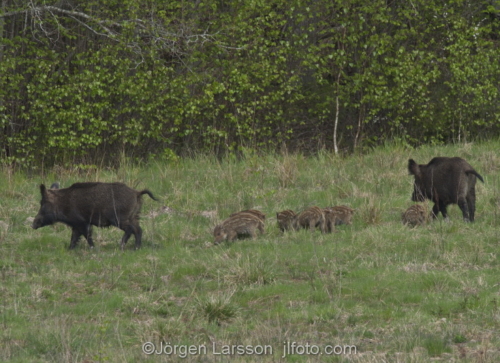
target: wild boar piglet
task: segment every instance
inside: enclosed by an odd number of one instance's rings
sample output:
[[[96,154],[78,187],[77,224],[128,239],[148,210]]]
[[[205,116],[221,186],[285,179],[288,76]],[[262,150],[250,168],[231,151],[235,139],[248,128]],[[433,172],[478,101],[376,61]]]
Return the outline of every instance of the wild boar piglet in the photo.
[[[256,238],[257,234],[257,230],[262,234],[265,232],[264,227],[264,223],[260,218],[253,214],[240,212],[228,218],[214,228],[214,232],[215,244],[218,244],[225,240],[229,241],[233,241],[238,238],[242,238],[250,236],[252,238]]]
[[[428,217],[428,213],[426,209],[423,205],[419,204],[415,204],[410,206],[406,211],[402,213],[402,223],[411,227],[419,226],[426,223]]]
[[[280,212],[277,212],[277,222],[279,229],[283,232],[287,231],[292,230],[294,229],[293,225],[296,214],[293,210],[288,209]]]
[[[324,208],[325,216],[328,220],[327,221],[327,225],[331,224],[336,225],[340,225],[344,224],[348,225],[352,224],[352,220],[355,210],[349,207],[344,205],[339,205],[341,206],[336,206]]]
[[[326,233],[326,226],[325,219],[324,210],[316,206],[313,206],[306,209],[297,215],[294,220],[294,229],[298,230],[302,228],[308,229],[313,233],[318,226],[322,233]]]

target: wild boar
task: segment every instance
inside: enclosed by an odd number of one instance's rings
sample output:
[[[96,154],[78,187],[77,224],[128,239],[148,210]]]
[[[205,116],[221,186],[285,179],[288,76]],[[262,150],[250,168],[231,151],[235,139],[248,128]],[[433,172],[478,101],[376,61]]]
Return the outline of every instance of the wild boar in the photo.
[[[266,216],[264,213],[258,210],[254,209],[247,209],[247,210],[236,212],[230,215],[230,217],[232,217],[241,213],[249,213],[254,215],[260,219],[264,222],[265,222]]]
[[[426,208],[420,204],[415,204],[410,206],[406,211],[402,213],[402,223],[411,227],[419,226],[426,223],[428,215]]]
[[[224,240],[233,241],[238,238],[249,236],[252,238],[256,238],[258,229],[262,235],[264,232],[264,221],[252,213],[240,212],[232,216],[231,216],[215,227],[213,232],[215,240],[214,244],[218,244]]]
[[[294,220],[294,229],[298,230],[301,228],[310,229],[313,233],[316,227],[319,227],[322,233],[326,233],[325,224],[325,217],[323,209],[316,206],[314,206],[306,209],[297,215]]]
[[[325,218],[325,232],[330,233],[331,233],[335,231],[335,226],[341,224],[337,222],[339,221],[337,213],[336,213],[328,208],[324,208],[323,211]]]
[[[60,221],[73,229],[69,249],[74,249],[79,239],[83,234],[92,249],[94,245],[92,237],[92,226],[105,227],[112,225],[122,229],[125,233],[121,241],[121,248],[123,249],[130,236],[134,235],[136,249],[141,247],[142,230],[139,224],[139,217],[143,194],[149,195],[153,200],[157,200],[149,190],[137,191],[121,183],[84,182],[86,183],[76,183],[67,188],[61,189],[48,189],[42,184],[40,190],[42,196],[40,209],[32,224],[32,228],[37,229]]]
[[[341,206],[328,207],[323,210],[328,211],[329,211],[333,213],[336,217],[334,221],[336,225],[340,225],[344,224],[348,225],[352,224],[352,218],[355,211],[355,210],[349,207],[344,205],[339,205]]]
[[[447,219],[447,206],[451,204],[458,204],[462,212],[464,221],[474,221],[475,207],[475,190],[476,178],[484,182],[482,176],[473,169],[464,159],[457,157],[435,157],[427,165],[420,165],[410,158],[408,165],[409,173],[414,175],[414,190],[412,196],[412,201],[417,202],[422,202],[427,198],[434,202],[431,214],[433,218],[436,218],[439,212]]]
[[[296,213],[292,210],[283,210],[285,211],[277,212],[277,221],[279,229],[283,232],[289,230],[293,230],[294,228],[293,226],[296,215]]]

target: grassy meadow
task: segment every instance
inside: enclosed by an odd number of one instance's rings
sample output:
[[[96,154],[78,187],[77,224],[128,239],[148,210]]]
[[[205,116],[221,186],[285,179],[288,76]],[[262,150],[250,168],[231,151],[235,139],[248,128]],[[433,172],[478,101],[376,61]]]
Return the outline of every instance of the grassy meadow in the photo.
[[[298,155],[257,155],[250,153],[241,159],[200,156],[169,163],[154,163],[138,166],[124,160],[120,168],[53,168],[28,175],[2,167],[0,179],[0,362],[135,362],[150,361],[223,362],[427,362],[431,361],[500,362],[500,141],[412,149],[390,144],[366,154],[341,157],[325,152],[313,157]],[[143,248],[135,252],[133,236],[122,253],[119,244],[123,232],[116,228],[94,228],[95,249],[90,249],[82,237],[76,250],[68,251],[71,229],[61,223],[32,231],[29,224],[38,211],[40,198],[39,183],[49,185],[56,180],[65,188],[78,181],[122,181],[137,189],[149,188],[161,202],[155,202],[145,194],[142,212]],[[464,223],[457,205],[449,206],[450,222],[440,219],[415,229],[401,225],[401,212],[411,205],[412,177],[407,174],[408,158],[427,164],[433,156],[463,156],[486,180],[477,183],[476,223]],[[286,209],[298,211],[313,205],[321,206],[346,205],[357,209],[351,226],[339,226],[332,235],[306,231],[281,233],[276,225],[276,212]],[[266,233],[254,240],[248,239],[213,246],[213,227],[235,211],[258,208],[267,214]],[[155,349],[157,353],[145,354],[147,349]]]

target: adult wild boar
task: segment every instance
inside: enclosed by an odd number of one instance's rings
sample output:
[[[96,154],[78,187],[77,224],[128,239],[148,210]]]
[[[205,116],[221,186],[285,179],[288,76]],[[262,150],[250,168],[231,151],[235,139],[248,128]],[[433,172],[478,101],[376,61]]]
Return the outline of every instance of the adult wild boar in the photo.
[[[440,211],[445,219],[447,217],[447,206],[450,204],[458,204],[462,212],[465,221],[474,221],[475,207],[475,190],[476,178],[484,182],[482,176],[473,169],[464,159],[457,157],[435,157],[427,165],[419,165],[412,159],[409,160],[408,168],[410,174],[414,175],[414,190],[412,196],[412,201],[417,202],[424,201],[426,198],[432,200],[434,204],[431,215],[435,219]]]
[[[32,224],[32,228],[36,229],[58,222],[64,223],[72,228],[71,242],[69,248],[74,249],[81,235],[86,238],[90,248],[95,247],[91,236],[92,226],[105,227],[112,225],[122,229],[125,233],[121,241],[122,250],[132,234],[135,238],[135,248],[141,248],[142,229],[139,225],[139,216],[143,194],[148,194],[152,199],[157,200],[149,190],[137,191],[121,183],[84,182],[86,183],[76,183],[67,188],[61,189],[47,189],[43,183],[40,187],[42,197],[39,211]]]

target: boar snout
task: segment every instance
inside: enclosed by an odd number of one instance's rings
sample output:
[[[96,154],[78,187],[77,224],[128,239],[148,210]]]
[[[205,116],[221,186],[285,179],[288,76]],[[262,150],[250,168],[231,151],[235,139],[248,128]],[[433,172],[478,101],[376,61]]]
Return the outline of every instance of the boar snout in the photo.
[[[40,218],[36,217],[33,221],[31,225],[31,228],[36,230],[37,229],[41,227],[42,227],[42,223]]]

